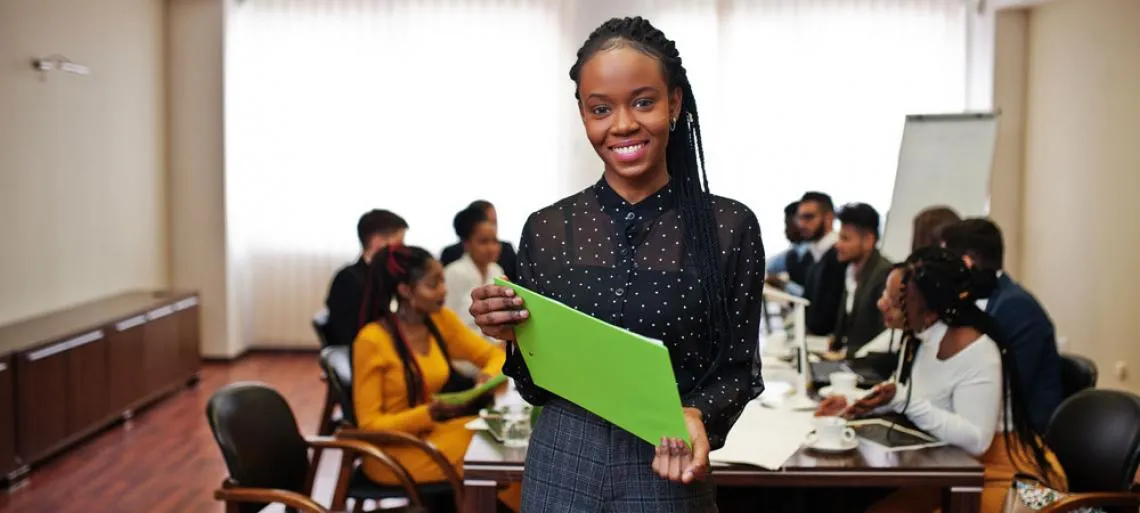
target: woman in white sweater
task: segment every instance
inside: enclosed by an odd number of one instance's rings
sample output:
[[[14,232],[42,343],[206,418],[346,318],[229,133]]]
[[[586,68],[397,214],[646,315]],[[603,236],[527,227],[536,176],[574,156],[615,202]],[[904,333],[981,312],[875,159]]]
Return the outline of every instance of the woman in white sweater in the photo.
[[[1004,344],[993,320],[977,307],[971,293],[971,274],[962,261],[942,248],[921,248],[891,272],[879,305],[888,328],[903,330],[904,352],[897,379],[879,386],[872,395],[849,406],[843,398],[830,399],[821,404],[820,414],[841,414],[850,417],[891,411],[905,415],[915,426],[977,457],[986,467],[986,482],[982,498],[982,513],[999,512],[1013,475],[1020,472],[1038,476],[1063,489],[1064,478],[1059,466],[1030,424],[1010,349]],[[934,511],[941,501],[937,490],[905,489],[890,496],[871,508],[871,512],[899,511]]]

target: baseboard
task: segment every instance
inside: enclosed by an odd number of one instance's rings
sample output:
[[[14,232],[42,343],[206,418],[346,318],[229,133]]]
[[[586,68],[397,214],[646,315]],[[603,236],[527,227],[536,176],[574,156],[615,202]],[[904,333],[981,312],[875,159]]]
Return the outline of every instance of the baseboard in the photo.
[[[216,356],[202,356],[203,362],[220,363],[231,363],[239,360],[251,355],[266,354],[306,354],[317,355],[320,351],[319,347],[278,346],[277,346],[259,346],[245,349],[232,357]]]

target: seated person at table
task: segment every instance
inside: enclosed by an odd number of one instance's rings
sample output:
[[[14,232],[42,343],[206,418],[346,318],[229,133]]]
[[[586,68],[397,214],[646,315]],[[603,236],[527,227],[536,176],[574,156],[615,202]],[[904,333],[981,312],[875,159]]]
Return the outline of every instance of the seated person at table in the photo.
[[[868,204],[857,203],[845,206],[838,215],[840,223],[839,239],[835,245],[838,260],[845,265],[846,277],[833,339],[832,351],[843,350],[846,359],[853,359],[861,348],[885,330],[882,315],[877,306],[878,301],[882,294],[887,276],[891,269],[891,263],[881,255],[876,246],[879,239],[879,213]]]
[[[450,357],[462,358],[481,366],[480,383],[499,373],[505,360],[505,352],[466,327],[455,313],[443,306],[446,293],[442,265],[426,251],[417,247],[389,246],[376,254],[371,264],[371,282],[367,284],[365,300],[370,322],[361,329],[353,347],[353,401],[360,430],[391,430],[414,435],[434,445],[461,475],[464,456],[474,432],[464,427],[477,412],[477,405],[448,405],[433,399],[456,374],[451,368]],[[384,447],[388,454],[402,464],[417,483],[441,482],[446,479],[442,469],[425,453],[413,447]],[[378,462],[365,459],[363,471],[373,481],[385,484],[399,483],[389,469]],[[521,487],[515,487],[502,491],[499,498],[518,509]],[[395,312],[389,311],[393,296],[399,305]]]
[[[500,241],[501,250],[497,262],[511,281],[517,281],[517,253],[510,242]],[[462,241],[445,248],[441,254],[440,260],[442,265],[446,266],[460,259],[465,251]],[[475,208],[483,210],[492,223],[497,224],[497,211],[493,204],[485,200],[476,200],[470,204],[468,208]]]
[[[988,219],[975,218],[948,226],[942,232],[944,247],[962,258],[975,277],[976,295],[980,308],[993,317],[1014,354],[1022,387],[1027,393],[1029,414],[1034,427],[1043,432],[1062,399],[1060,359],[1055,338],[1054,326],[1045,310],[1030,293],[1003,271],[1004,245],[1000,229]]]
[[[804,240],[796,220],[799,201],[795,201],[785,207],[785,236],[792,246],[768,260],[766,268],[767,283],[793,295],[802,296],[804,292],[803,285],[807,269],[812,262],[805,256],[808,251],[808,245]]]
[[[830,196],[819,192],[807,192],[800,200],[797,213],[797,222],[808,247],[805,257],[811,262],[805,276],[803,297],[811,302],[806,311],[806,328],[809,334],[825,336],[833,333],[844,285],[845,266],[838,261],[835,243],[839,238],[834,229],[834,205]]]
[[[386,210],[371,210],[360,217],[357,227],[357,235],[362,247],[361,257],[354,263],[344,267],[337,272],[330,286],[326,300],[328,315],[326,331],[329,345],[338,346],[351,345],[364,321],[361,316],[361,306],[369,263],[376,252],[390,244],[402,243],[408,227],[407,222],[397,214]]]
[[[818,415],[860,416],[869,413],[898,412],[926,432],[977,457],[985,467],[985,482],[982,494],[982,513],[999,513],[1015,472],[1036,475],[1056,489],[1064,490],[1064,475],[1029,420],[1022,383],[1015,379],[1014,358],[992,319],[978,308],[970,294],[970,272],[959,258],[941,248],[921,248],[891,272],[880,305],[887,326],[904,331],[903,363],[897,381],[878,385],[871,395],[849,406],[843,396],[826,399],[820,406]],[[915,512],[936,510],[942,499],[938,490],[915,488],[897,491],[871,508],[872,512]]]
[[[445,266],[444,274],[448,289],[446,306],[458,314],[466,325],[476,331],[479,331],[469,311],[472,302],[471,292],[479,286],[493,284],[494,278],[503,276],[505,271],[496,263],[501,251],[496,224],[488,217],[485,211],[479,208],[468,208],[456,215],[454,222],[455,231],[461,240],[464,253],[460,259]]]
[[[951,208],[943,206],[933,206],[920,211],[913,220],[912,251],[929,246],[936,246],[940,244],[942,230],[946,227],[961,221],[960,216]]]

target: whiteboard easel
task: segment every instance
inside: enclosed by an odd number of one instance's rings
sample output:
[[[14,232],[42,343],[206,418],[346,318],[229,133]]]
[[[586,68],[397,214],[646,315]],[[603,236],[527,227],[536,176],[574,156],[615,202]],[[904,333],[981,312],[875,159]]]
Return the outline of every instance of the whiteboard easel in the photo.
[[[960,114],[912,115],[906,117],[891,203],[886,217],[881,250],[885,257],[895,262],[904,260],[909,255],[913,236],[913,219],[923,209],[933,206],[948,206],[964,217],[985,216],[988,212],[989,184],[993,164],[998,118],[996,113],[964,113]]]

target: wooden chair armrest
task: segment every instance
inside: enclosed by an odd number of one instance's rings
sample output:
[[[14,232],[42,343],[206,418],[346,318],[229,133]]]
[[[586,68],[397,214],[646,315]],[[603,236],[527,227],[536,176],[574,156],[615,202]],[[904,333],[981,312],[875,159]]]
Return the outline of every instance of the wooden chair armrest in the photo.
[[[355,453],[372,458],[380,462],[390,469],[396,476],[404,490],[408,499],[413,506],[419,506],[423,504],[415,482],[407,471],[405,467],[386,454],[375,445],[362,440],[327,437],[306,437],[306,441],[310,446],[331,449],[338,449],[350,453]]]
[[[452,488],[458,509],[463,511],[463,487],[462,480],[457,471],[446,457],[434,446],[414,436],[405,433],[387,430],[364,430],[352,428],[343,428],[334,435],[339,438],[363,441],[381,446],[388,445],[400,445],[414,447],[426,453],[440,468]]]
[[[278,503],[295,508],[305,513],[330,513],[325,508],[311,499],[295,492],[284,490],[257,488],[233,487],[224,487],[214,491],[214,498],[222,502],[264,503]]]
[[[1140,494],[1128,492],[1098,492],[1092,493],[1072,494],[1040,510],[1039,513],[1058,513],[1072,511],[1084,507],[1128,507],[1135,508],[1140,507]]]

